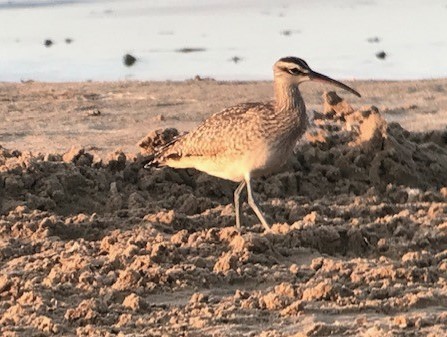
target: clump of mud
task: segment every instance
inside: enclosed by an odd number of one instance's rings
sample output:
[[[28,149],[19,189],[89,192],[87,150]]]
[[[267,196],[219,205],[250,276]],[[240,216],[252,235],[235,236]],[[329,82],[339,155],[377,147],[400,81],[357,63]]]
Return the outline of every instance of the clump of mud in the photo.
[[[317,114],[314,122],[316,127],[307,136],[309,142],[298,148],[296,169],[308,175],[308,179],[312,179],[308,192],[334,189],[346,192],[363,193],[372,186],[384,191],[389,184],[402,185],[413,188],[441,188],[447,180],[447,149],[431,141],[424,141],[423,137],[416,137],[396,123],[387,124],[376,107],[365,107],[355,110],[333,92],[324,94],[325,104],[323,114]]]
[[[138,145],[141,149],[141,153],[149,155],[155,153],[156,149],[170,142],[179,135],[178,129],[173,128],[169,128],[162,130],[159,129],[149,132],[144,138],[139,141]]]
[[[73,148],[62,154],[37,155],[0,148],[0,299],[0,333],[5,336],[54,335],[103,336],[134,334],[149,335],[220,335],[311,336],[339,335],[356,336],[418,335],[423,336],[442,335],[446,326],[447,270],[447,152],[441,138],[410,133],[396,124],[387,124],[376,107],[355,109],[334,93],[326,93],[323,112],[315,113],[314,126],[296,148],[296,154],[281,173],[254,182],[254,189],[267,216],[273,224],[271,233],[264,233],[248,206],[243,204],[243,230],[236,230],[232,199],[235,184],[208,176],[193,170],[143,169],[143,164],[154,149],[170,141],[179,132],[170,129],[150,134],[141,142],[142,153],[132,157],[119,151],[112,153],[104,160],[81,148]]]

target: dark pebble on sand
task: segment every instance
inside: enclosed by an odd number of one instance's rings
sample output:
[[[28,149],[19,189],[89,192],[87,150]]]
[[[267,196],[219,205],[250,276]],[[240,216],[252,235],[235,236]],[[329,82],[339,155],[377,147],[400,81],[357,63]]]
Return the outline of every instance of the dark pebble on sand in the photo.
[[[384,51],[379,51],[381,52],[376,53],[376,57],[383,60],[384,59],[388,56],[387,55]]]
[[[98,109],[94,109],[88,113],[88,116],[99,116],[101,115],[101,111]]]
[[[176,52],[184,53],[201,52],[205,51],[207,49],[203,48],[198,48],[184,47],[186,48],[181,48],[176,50]]]
[[[50,39],[46,39],[44,42],[44,46],[48,47],[52,46],[54,42]]]
[[[230,61],[234,62],[236,64],[243,60],[242,58],[238,56],[235,56],[231,58]]]
[[[367,42],[372,43],[376,43],[380,42],[380,38],[376,36],[377,37],[371,37],[367,39]]]
[[[124,55],[123,59],[123,63],[127,66],[131,66],[135,63],[137,59],[133,56],[129,54],[125,54],[127,55]]]

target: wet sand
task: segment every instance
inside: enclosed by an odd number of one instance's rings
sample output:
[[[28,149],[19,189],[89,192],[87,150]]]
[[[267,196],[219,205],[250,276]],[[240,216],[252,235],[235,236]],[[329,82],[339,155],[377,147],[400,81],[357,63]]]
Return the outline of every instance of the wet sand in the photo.
[[[144,155],[137,144],[151,130],[169,127],[188,130],[212,113],[234,103],[271,99],[271,82],[238,82],[194,81],[178,82],[42,83],[0,84],[0,203],[0,331],[3,336],[57,335],[64,336],[365,336],[442,336],[447,334],[447,194],[446,79],[423,81],[385,82],[349,82],[364,96],[360,99],[338,91],[347,100],[331,106],[321,96],[329,88],[311,84],[303,84],[303,95],[314,118],[313,127],[304,137],[284,171],[255,182],[253,188],[274,230],[265,234],[247,204],[243,203],[243,232],[236,232],[232,196],[235,184],[191,170],[143,170]]]
[[[186,80],[198,74],[204,77],[210,76],[220,80],[270,80],[272,63],[281,57],[294,55],[304,58],[317,71],[342,79],[413,79],[445,77],[447,73],[447,46],[444,33],[447,28],[445,19],[446,5],[444,0],[433,0],[422,3],[416,0],[374,1],[339,0],[311,2],[304,0],[274,2],[266,0],[232,0],[224,2],[217,0],[200,1],[190,0],[161,2],[142,0],[112,1],[94,1],[0,0],[0,21],[4,26],[15,28],[0,30],[2,49],[0,81],[32,80],[50,82],[100,80]],[[123,58],[127,53],[138,59],[132,67],[123,65]],[[40,23],[30,26],[36,19]]]

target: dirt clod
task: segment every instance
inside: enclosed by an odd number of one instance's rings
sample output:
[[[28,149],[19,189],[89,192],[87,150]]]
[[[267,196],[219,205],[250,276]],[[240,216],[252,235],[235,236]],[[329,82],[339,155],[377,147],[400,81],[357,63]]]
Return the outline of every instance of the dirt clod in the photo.
[[[138,146],[142,149],[142,153],[147,155],[152,154],[160,147],[168,143],[180,134],[177,129],[171,128],[160,130],[162,129],[152,131],[139,141]]]

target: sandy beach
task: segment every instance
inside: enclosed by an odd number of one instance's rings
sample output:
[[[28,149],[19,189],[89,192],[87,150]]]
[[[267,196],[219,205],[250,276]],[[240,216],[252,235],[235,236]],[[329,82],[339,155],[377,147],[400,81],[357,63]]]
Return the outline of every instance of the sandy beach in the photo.
[[[181,82],[140,82],[136,81],[120,82],[46,83],[34,82],[17,84],[13,83],[0,83],[0,113],[5,119],[0,125],[1,145],[7,148],[36,153],[63,152],[73,146],[81,146],[101,156],[119,149],[130,155],[139,152],[137,142],[150,131],[161,128],[174,127],[182,131],[188,131],[209,115],[234,104],[245,102],[267,101],[273,98],[272,82],[222,82],[211,80],[190,80]],[[379,109],[388,122],[396,121],[409,131],[443,130],[447,124],[447,79],[414,81],[345,81],[354,86],[362,93],[362,98],[348,97],[351,103],[357,107],[373,105]],[[322,93],[330,88],[314,83],[304,83],[302,89],[308,111],[322,111]]]
[[[232,198],[235,184],[191,170],[143,170],[147,150],[137,146],[141,140],[156,135],[151,131],[173,127],[186,132],[215,111],[240,102],[271,100],[272,82],[222,82],[211,80],[192,80],[181,82],[158,82],[0,83],[0,335],[7,336],[356,336],[447,336],[447,313],[447,79],[409,81],[353,81],[347,83],[363,94],[361,99],[338,91],[344,102],[327,102],[326,87],[307,83],[301,86],[308,110],[315,119],[284,171],[254,182],[253,189],[274,230],[265,234],[248,205],[243,203],[243,232],[236,231]]]

